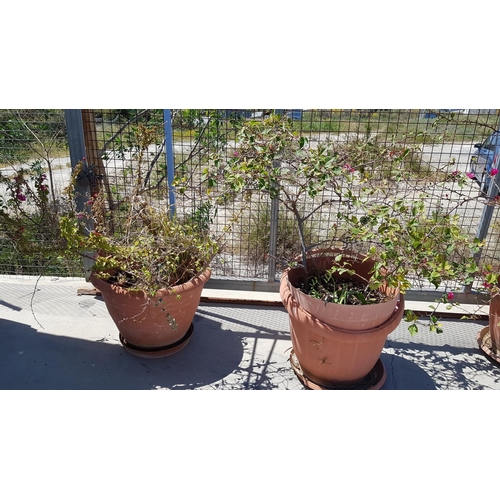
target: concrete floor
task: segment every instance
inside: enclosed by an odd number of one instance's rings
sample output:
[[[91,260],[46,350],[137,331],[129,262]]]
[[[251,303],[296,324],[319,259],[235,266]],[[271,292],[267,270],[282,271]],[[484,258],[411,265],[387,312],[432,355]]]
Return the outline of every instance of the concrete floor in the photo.
[[[44,278],[37,282],[35,278],[0,277],[0,389],[84,389],[91,390],[144,389],[305,390],[292,369],[289,360],[291,345],[287,313],[271,295],[270,305],[259,305],[201,302],[194,323],[194,333],[188,345],[177,354],[162,359],[142,359],[129,354],[119,342],[117,328],[109,316],[101,296],[77,294],[79,289],[92,287],[82,280]],[[500,367],[478,348],[475,334],[488,323],[484,321],[465,321],[445,319],[443,333],[439,335],[422,330],[416,337],[411,338],[404,322],[390,335],[381,357],[388,376],[382,390],[475,389],[500,389]],[[204,299],[221,298],[221,293],[205,289]]]

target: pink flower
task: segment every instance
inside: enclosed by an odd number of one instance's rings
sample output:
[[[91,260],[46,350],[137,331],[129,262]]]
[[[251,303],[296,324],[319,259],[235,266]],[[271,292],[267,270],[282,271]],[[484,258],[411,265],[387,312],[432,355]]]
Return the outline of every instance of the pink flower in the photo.
[[[448,292],[447,296],[447,300],[449,301],[453,300],[454,294],[453,292]]]
[[[499,171],[498,169],[494,168],[492,170],[491,168],[490,175],[491,176],[495,176]]]
[[[239,152],[238,151],[234,151],[234,157],[238,157],[239,156]]]
[[[455,177],[456,176],[460,173],[459,172],[458,170],[453,172],[452,173],[451,175]]]
[[[474,179],[475,178],[475,174],[472,172],[467,172],[466,174],[470,179]]]
[[[26,196],[24,194],[20,193],[18,193],[17,196],[16,196],[19,201],[26,201]]]
[[[355,169],[348,164],[346,163],[344,166],[344,168],[347,172],[351,173],[355,171]]]

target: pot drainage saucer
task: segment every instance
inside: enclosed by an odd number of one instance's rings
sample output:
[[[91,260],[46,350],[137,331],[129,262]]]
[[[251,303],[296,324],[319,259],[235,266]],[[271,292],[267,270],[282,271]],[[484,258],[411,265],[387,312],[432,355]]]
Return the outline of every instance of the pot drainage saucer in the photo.
[[[498,363],[500,363],[500,353],[496,352],[492,344],[491,337],[488,325],[486,327],[480,330],[477,335],[477,341],[480,348],[484,353]]]
[[[175,342],[166,346],[148,347],[139,346],[131,344],[125,340],[121,334],[119,334],[119,339],[124,348],[133,355],[144,358],[159,358],[171,355],[179,351],[185,347],[191,338],[194,328],[193,324],[191,324],[187,332],[182,338]]]
[[[303,371],[293,349],[292,350],[290,356],[290,363],[296,375],[306,388],[316,390],[378,390],[383,386],[386,380],[386,372],[385,367],[380,358],[379,358],[374,367],[364,378],[359,381],[352,384],[340,384],[337,386],[327,386],[312,380]]]

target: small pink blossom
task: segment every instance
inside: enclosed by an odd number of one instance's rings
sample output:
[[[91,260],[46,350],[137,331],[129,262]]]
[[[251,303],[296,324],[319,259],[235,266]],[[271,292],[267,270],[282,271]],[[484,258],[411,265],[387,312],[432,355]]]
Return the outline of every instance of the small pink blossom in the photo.
[[[344,168],[347,172],[351,173],[355,171],[355,169],[348,164],[346,163],[344,166]]]
[[[454,296],[454,293],[452,292],[448,292],[447,296],[447,300],[449,301],[453,300]]]
[[[455,177],[459,174],[459,171],[457,170],[453,172],[452,173],[451,175]]]
[[[24,194],[20,193],[18,193],[17,196],[16,196],[19,201],[26,201],[26,196]]]
[[[234,151],[234,157],[239,157],[239,152],[238,151]]]
[[[470,179],[474,179],[475,178],[475,174],[472,172],[467,172],[466,174]]]
[[[498,169],[494,168],[492,170],[491,168],[490,174],[491,176],[495,176],[499,171]]]

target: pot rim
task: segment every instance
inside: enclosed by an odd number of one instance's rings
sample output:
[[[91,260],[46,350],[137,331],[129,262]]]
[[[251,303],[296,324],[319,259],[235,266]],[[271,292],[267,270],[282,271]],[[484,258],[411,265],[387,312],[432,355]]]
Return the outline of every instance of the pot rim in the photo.
[[[153,297],[159,295],[163,295],[180,294],[200,286],[200,283],[205,283],[211,278],[211,268],[207,267],[204,271],[195,276],[185,283],[168,288],[162,288],[158,290]],[[149,296],[144,290],[138,290],[132,291],[124,287],[115,284],[111,284],[100,278],[93,272],[92,272],[89,279],[94,286],[99,289],[102,288],[102,283],[107,288],[114,293],[126,293],[132,295],[136,295]]]
[[[399,292],[398,300],[394,311],[388,319],[379,326],[364,330],[352,330],[334,327],[317,318],[300,306],[293,296],[285,281],[281,281],[280,294],[283,304],[289,315],[294,316],[293,310],[301,310],[310,326],[314,328],[323,328],[333,335],[339,333],[349,335],[357,334],[362,335],[367,335],[387,329],[392,328],[390,331],[394,330],[393,326],[400,323],[404,313],[405,300],[403,294]],[[348,307],[344,305],[339,305],[342,307]]]
[[[345,249],[333,248],[329,249],[314,250],[307,253],[307,259],[313,262],[317,259],[332,257],[334,255],[343,254],[348,261],[351,256],[353,262],[357,262],[361,264],[370,263],[376,264],[375,260],[361,253]],[[306,277],[306,269],[301,265],[297,266],[289,266],[283,273],[281,279],[282,280],[286,278],[289,284],[298,290],[299,293],[304,293],[290,281],[288,276],[290,271],[302,272],[305,279]],[[401,290],[397,287],[390,287],[386,284],[383,284],[379,287],[394,291],[394,296],[383,302],[390,302],[396,300]],[[374,304],[355,305],[353,304],[342,304],[343,306],[358,307],[361,305],[364,307],[371,306],[377,306],[378,302]],[[309,268],[307,277],[309,277],[314,269]],[[382,268],[383,271],[386,268]]]

